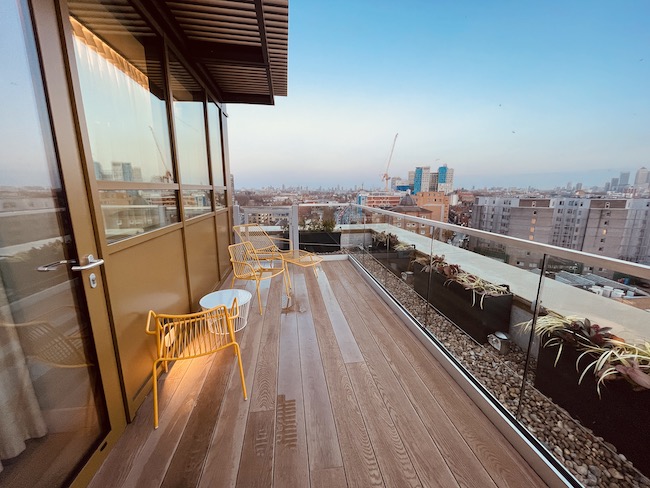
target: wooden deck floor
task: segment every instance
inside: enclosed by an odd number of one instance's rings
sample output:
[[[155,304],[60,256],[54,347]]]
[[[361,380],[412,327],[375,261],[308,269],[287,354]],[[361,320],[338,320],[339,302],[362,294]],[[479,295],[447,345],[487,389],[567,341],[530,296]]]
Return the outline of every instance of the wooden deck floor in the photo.
[[[259,316],[255,297],[247,326],[239,335],[250,400],[244,401],[231,354],[177,363],[161,378],[160,429],[153,431],[151,394],[92,482],[91,487],[125,486],[142,487],[369,487],[373,486],[410,487],[527,487],[546,486],[447,373],[346,261],[324,262],[317,279],[311,271],[293,270],[293,300],[288,304],[279,278],[262,292],[266,307],[263,318]]]

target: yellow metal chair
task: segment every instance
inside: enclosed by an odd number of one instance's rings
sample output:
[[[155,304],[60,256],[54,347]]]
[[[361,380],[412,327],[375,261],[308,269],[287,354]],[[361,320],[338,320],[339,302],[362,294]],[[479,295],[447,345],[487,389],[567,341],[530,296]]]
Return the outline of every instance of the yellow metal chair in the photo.
[[[247,396],[240,347],[236,341],[233,324],[234,320],[240,314],[236,298],[230,311],[223,305],[196,313],[180,315],[157,314],[153,311],[149,311],[146,329],[147,334],[156,335],[156,345],[157,357],[153,363],[153,392],[154,414],[154,428],[158,428],[158,408],[157,367],[159,363],[163,363],[166,372],[168,362],[178,360],[195,358],[215,353],[233,346],[237,358],[244,399],[247,400]]]
[[[283,274],[287,296],[290,296],[290,283],[284,262],[280,257],[276,258],[282,263],[280,267],[274,266],[272,258],[265,258],[264,261],[271,261],[269,265],[263,266],[251,242],[245,241],[240,243],[231,245],[228,248],[233,268],[233,275],[232,282],[233,286],[236,279],[255,281],[260,313],[262,316],[262,307],[260,289],[260,282],[274,277]]]
[[[233,227],[235,232],[239,237],[242,242],[247,241],[251,243],[257,255],[259,260],[271,260],[282,259],[283,263],[288,263],[303,267],[312,267],[317,277],[317,265],[322,262],[323,258],[313,253],[303,250],[293,248],[292,240],[288,239],[276,237],[271,237],[259,224],[246,224]],[[289,248],[280,250],[280,246]],[[288,283],[291,285],[290,278]]]

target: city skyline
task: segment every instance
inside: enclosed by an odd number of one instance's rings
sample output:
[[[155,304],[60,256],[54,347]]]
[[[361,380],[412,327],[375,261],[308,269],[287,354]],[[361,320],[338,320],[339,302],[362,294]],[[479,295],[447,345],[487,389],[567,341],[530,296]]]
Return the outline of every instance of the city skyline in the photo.
[[[458,186],[523,186],[536,185],[542,175],[562,172],[554,186],[562,186],[582,173],[585,186],[598,185],[622,172],[650,165],[650,55],[644,19],[650,18],[650,5],[643,2],[626,2],[613,8],[608,2],[547,3],[534,6],[508,2],[495,6],[470,1],[446,6],[413,1],[397,9],[390,2],[330,2],[292,3],[290,20],[289,97],[276,97],[275,106],[228,106],[231,168],[241,186],[273,184],[380,187],[395,132],[400,132],[389,172],[390,176],[403,176],[415,165],[436,167],[444,163],[456,169]],[[524,183],[527,174],[533,181]]]
[[[510,184],[506,185],[494,178],[491,183],[490,178],[485,176],[467,177],[454,172],[454,190],[461,189],[517,188],[521,189],[532,188],[543,191],[547,190],[564,189],[570,182],[574,188],[577,183],[581,183],[584,191],[595,187],[604,189],[606,183],[610,182],[612,178],[618,178],[621,173],[629,172],[632,184],[638,168],[624,168],[620,170],[608,169],[586,173],[578,172],[530,173],[521,174],[508,178]],[[300,181],[299,177],[295,183],[284,182],[274,183],[268,181],[256,186],[241,184],[237,173],[233,173],[236,190],[249,189],[259,189],[271,187],[276,188],[296,188],[301,187],[313,190],[320,188],[327,189],[352,189],[383,190],[384,186],[381,181],[370,184],[365,182],[348,184],[339,182],[318,182],[314,184],[308,184]],[[406,179],[408,175],[408,171],[403,175],[393,175]]]

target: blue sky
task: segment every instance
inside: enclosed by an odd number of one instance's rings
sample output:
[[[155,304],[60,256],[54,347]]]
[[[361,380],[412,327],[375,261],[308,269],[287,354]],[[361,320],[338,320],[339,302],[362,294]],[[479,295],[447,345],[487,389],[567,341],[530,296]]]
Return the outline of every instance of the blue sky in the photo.
[[[275,106],[228,105],[231,168],[237,187],[258,187],[270,184],[380,187],[395,132],[399,132],[389,174],[403,177],[418,164],[436,167],[444,162],[455,169],[456,183],[465,187],[501,184],[564,186],[568,181],[599,184],[621,172],[650,166],[650,7],[649,1],[481,2],[290,0],[289,65],[289,97],[277,97]]]

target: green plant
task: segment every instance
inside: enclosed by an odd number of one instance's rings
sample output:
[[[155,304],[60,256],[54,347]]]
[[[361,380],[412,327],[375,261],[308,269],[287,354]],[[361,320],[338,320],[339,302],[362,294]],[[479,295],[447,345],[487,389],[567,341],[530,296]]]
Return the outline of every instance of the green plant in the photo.
[[[483,308],[483,303],[486,296],[498,296],[510,293],[509,288],[504,285],[496,285],[475,275],[466,272],[461,269],[459,265],[447,263],[444,255],[434,255],[430,256],[420,256],[413,261],[422,265],[421,272],[427,272],[434,271],[446,277],[447,278],[446,285],[453,281],[459,284],[464,288],[473,292],[472,299],[472,307],[476,302],[476,295],[480,295],[480,307]]]
[[[388,249],[393,249],[397,246],[399,242],[397,236],[393,234],[384,232],[375,232],[372,234],[373,248],[380,249],[384,247]]]
[[[622,378],[629,382],[635,390],[650,389],[650,342],[639,345],[629,344],[623,339],[611,333],[611,328],[592,323],[589,319],[576,316],[563,316],[553,313],[538,317],[535,328],[535,334],[540,337],[546,337],[543,347],[559,347],[554,365],[558,362],[565,346],[574,347],[580,354],[576,362],[576,370],[579,371],[581,359],[589,357],[593,360],[582,370],[578,383],[582,382],[588,372],[592,371],[597,380],[596,387],[600,397],[600,388],[604,381],[612,379]],[[527,331],[532,327],[532,320],[516,325]]]

